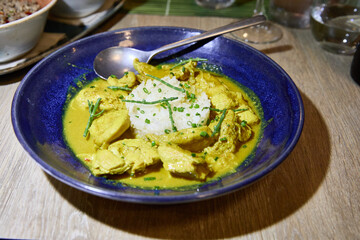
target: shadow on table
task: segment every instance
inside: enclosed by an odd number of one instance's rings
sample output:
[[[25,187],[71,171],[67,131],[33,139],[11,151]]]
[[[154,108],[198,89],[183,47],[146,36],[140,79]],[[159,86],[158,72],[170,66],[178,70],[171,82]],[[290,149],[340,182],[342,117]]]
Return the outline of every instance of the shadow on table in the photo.
[[[292,50],[293,48],[293,46],[291,45],[279,45],[281,46],[277,46],[268,48],[261,49],[258,51],[260,51],[264,54],[268,55],[274,53],[278,53]]]
[[[14,83],[19,82],[23,79],[26,74],[30,69],[32,67],[28,66],[23,69],[18,70],[20,71],[9,73],[4,75],[0,75],[0,86],[5,85],[9,85]]]
[[[285,219],[297,211],[310,200],[322,183],[328,169],[330,158],[330,138],[326,123],[314,105],[303,93],[302,95],[305,107],[306,118],[302,134],[296,147],[286,160],[276,169],[263,179],[246,188],[225,196],[200,202],[165,206],[133,204],[104,199],[74,189],[60,182],[49,176],[49,180],[61,195],[71,204],[92,218],[116,229],[140,236],[156,238],[177,239],[203,239],[226,238],[240,236],[261,230]]]

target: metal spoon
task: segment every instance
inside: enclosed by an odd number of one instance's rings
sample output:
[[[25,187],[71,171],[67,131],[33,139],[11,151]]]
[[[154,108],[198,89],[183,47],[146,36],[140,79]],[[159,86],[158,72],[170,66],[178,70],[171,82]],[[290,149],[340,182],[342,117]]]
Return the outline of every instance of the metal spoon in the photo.
[[[148,63],[154,56],[165,51],[191,43],[209,38],[218,36],[227,33],[251,26],[256,25],[265,21],[266,19],[263,15],[259,15],[253,17],[238,21],[203,33],[186,39],[181,40],[177,42],[166,45],[151,51],[144,51],[132,48],[122,47],[117,46],[108,48],[101,51],[96,57],[93,64],[94,70],[97,75],[106,80],[110,75],[122,76],[125,72],[130,71],[135,71],[133,67],[133,61],[136,57],[139,61]]]

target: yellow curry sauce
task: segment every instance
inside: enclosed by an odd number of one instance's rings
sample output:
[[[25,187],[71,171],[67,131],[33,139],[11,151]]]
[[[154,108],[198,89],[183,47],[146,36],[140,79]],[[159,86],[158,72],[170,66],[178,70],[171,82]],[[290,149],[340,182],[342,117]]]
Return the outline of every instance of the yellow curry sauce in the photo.
[[[119,79],[113,76],[106,80],[96,79],[82,88],[66,105],[63,119],[64,135],[68,145],[74,153],[89,170],[96,176],[102,176],[132,186],[146,188],[176,188],[198,184],[235,172],[236,168],[253,152],[262,134],[262,110],[256,96],[252,93],[251,99],[244,90],[236,83],[225,77],[196,68],[197,63],[196,59],[187,61],[178,65],[163,65],[158,68],[135,60],[134,65],[139,75],[129,72]],[[150,75],[160,79],[168,75],[180,80],[183,86],[188,86],[189,95],[200,90],[205,92],[211,101],[210,120],[203,126],[196,126],[160,135],[149,134],[145,136],[135,136],[127,112],[124,100],[131,99],[131,89],[135,89],[141,82],[146,81]],[[84,132],[89,119],[89,103],[94,103],[100,99],[97,114],[84,138]],[[115,90],[108,87],[122,87]]]

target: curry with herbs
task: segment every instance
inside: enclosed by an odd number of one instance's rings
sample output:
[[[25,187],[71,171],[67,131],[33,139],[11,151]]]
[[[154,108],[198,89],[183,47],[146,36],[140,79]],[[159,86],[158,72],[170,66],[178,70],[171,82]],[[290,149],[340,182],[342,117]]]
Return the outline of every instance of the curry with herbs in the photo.
[[[168,64],[154,66],[134,60],[134,66],[138,73],[128,72],[121,77],[111,76],[106,80],[96,79],[82,88],[66,105],[63,119],[64,135],[69,147],[94,176],[100,176],[133,186],[139,187],[174,188],[202,183],[235,172],[237,167],[254,151],[262,133],[261,120],[262,112],[260,104],[254,94],[249,97],[249,90],[244,91],[244,87],[224,76],[203,70],[197,66],[200,61],[207,60],[196,58],[181,61],[177,64]]]

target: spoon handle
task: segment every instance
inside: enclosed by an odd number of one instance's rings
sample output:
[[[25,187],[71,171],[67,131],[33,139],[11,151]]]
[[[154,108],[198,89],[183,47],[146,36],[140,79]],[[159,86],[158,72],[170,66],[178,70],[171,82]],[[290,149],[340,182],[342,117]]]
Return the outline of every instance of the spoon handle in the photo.
[[[159,48],[151,51],[151,54],[147,61],[147,63],[156,55],[162,52],[175,48],[191,43],[195,42],[209,38],[218,36],[227,33],[251,26],[256,25],[265,21],[267,21],[266,20],[265,16],[261,15],[256,15],[256,16],[231,23],[227,25],[216,28],[195,36],[181,40],[177,42],[166,45]]]

